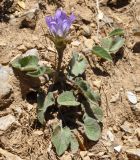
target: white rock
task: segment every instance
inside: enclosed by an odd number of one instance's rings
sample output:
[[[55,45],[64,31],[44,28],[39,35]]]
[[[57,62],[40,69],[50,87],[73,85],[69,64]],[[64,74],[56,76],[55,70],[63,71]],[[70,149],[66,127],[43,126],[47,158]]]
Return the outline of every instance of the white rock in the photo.
[[[113,142],[115,138],[115,137],[111,131],[109,129],[107,132],[107,136],[111,142]]]
[[[33,49],[29,49],[31,50],[26,51],[26,53],[21,56],[25,57],[31,55],[39,57],[39,54],[37,49],[35,48]]]
[[[127,91],[127,96],[128,100],[133,104],[136,104],[137,102],[137,98],[135,94],[130,91]]]
[[[77,40],[75,41],[74,41],[70,44],[74,46],[79,46],[80,44],[81,43]]]
[[[8,80],[9,75],[7,71],[1,66],[0,67],[0,82],[4,82]]]
[[[4,131],[8,129],[15,121],[16,123],[16,120],[14,116],[10,114],[6,116],[0,118],[0,130]]]
[[[122,146],[120,145],[116,146],[114,148],[115,151],[120,152],[122,148]]]
[[[2,149],[1,147],[0,150],[0,154],[4,156],[6,159],[7,160],[23,160],[18,156],[13,154],[7,151]]]

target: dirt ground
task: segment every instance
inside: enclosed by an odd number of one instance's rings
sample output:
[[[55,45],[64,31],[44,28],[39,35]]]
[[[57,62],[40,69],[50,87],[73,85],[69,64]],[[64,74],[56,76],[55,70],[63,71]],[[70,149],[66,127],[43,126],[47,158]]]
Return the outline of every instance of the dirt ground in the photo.
[[[41,85],[36,81],[24,80],[12,71],[11,71],[8,83],[12,86],[10,95],[4,99],[0,100],[1,105],[5,100],[8,104],[3,106],[0,105],[0,118],[9,115],[13,115],[17,120],[4,131],[0,133],[0,160],[54,160],[58,159],[63,160],[91,160],[131,160],[140,159],[140,151],[139,154],[132,153],[128,150],[135,150],[140,148],[140,117],[139,119],[140,111],[140,38],[138,34],[140,34],[140,4],[139,0],[134,0],[130,1],[124,0],[109,0],[111,1],[103,0],[37,0],[0,0],[0,64],[4,67],[8,67],[11,60],[16,56],[25,53],[28,49],[37,48],[41,61],[47,61],[48,64],[55,62],[55,52],[56,52],[52,43],[46,35],[48,31],[44,18],[46,16],[54,13],[56,9],[62,7],[69,15],[72,11],[76,16],[76,20],[71,29],[72,43],[67,46],[64,58],[64,64],[67,63],[73,51],[76,51],[84,54],[88,59],[90,64],[86,72],[87,80],[94,89],[99,90],[101,97],[101,104],[104,114],[102,136],[100,140],[96,143],[86,140],[85,145],[86,151],[79,150],[75,155],[67,151],[62,157],[58,157],[55,152],[54,148],[51,144],[51,138],[49,126],[49,122],[44,129],[37,123],[36,106],[36,94],[35,90]],[[116,28],[123,28],[125,32],[125,45],[122,50],[117,53],[114,57],[114,63],[105,61],[101,63],[97,57],[88,52],[89,48],[98,43],[101,38],[107,35],[107,33]],[[127,91],[133,92],[137,98],[137,104],[132,104],[127,97]],[[41,79],[43,88],[47,88],[48,84],[44,79]],[[96,19],[98,14],[100,20]],[[99,1],[99,9],[97,3]],[[136,36],[133,35],[135,31]]]

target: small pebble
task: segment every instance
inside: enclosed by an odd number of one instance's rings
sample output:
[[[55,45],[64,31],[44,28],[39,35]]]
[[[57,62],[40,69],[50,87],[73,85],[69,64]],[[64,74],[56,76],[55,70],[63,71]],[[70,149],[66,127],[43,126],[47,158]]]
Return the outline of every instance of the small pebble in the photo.
[[[137,98],[135,94],[130,91],[127,91],[127,96],[128,100],[133,104],[136,104],[137,102]]]
[[[122,150],[122,146],[120,145],[116,146],[114,148],[115,151],[120,152]]]

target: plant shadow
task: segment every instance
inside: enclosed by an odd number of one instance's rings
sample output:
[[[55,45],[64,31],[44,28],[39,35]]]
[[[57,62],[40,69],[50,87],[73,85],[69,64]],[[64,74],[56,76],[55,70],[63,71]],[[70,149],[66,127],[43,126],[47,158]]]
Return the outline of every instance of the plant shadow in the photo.
[[[98,76],[101,76],[106,77],[111,75],[107,72],[108,71],[102,70],[101,69],[97,67],[93,67],[92,70],[94,74]]]
[[[129,5],[129,0],[116,0],[115,2],[113,1],[112,3],[112,0],[108,0],[107,2],[107,6],[111,8],[115,8],[118,9],[126,6]]]
[[[140,42],[136,42],[132,49],[133,51],[133,53],[140,53]]]

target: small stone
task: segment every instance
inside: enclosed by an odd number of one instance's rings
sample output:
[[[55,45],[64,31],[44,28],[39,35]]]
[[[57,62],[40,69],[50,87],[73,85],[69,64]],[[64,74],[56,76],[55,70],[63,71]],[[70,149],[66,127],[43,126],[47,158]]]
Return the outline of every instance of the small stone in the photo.
[[[86,151],[80,151],[80,154],[81,158],[82,158],[86,157],[88,152]]]
[[[82,158],[82,160],[91,160],[89,156],[85,156],[87,157]]]
[[[25,52],[27,50],[26,46],[22,44],[23,45],[18,46],[17,49],[22,52]]]
[[[111,142],[113,142],[115,138],[115,137],[111,131],[109,129],[107,132],[107,136]]]
[[[138,139],[140,139],[140,128],[138,128],[137,127],[136,132]]]
[[[2,149],[1,147],[0,150],[0,154],[4,156],[6,159],[7,160],[24,160],[22,159],[18,156],[11,153],[7,151]]]
[[[121,152],[122,146],[120,145],[116,146],[114,148],[115,151],[120,152]]]
[[[84,44],[87,49],[91,50],[93,48],[93,44],[94,44],[93,40],[91,39],[84,38]]]
[[[97,79],[94,81],[93,80],[93,85],[97,87],[97,88],[101,88],[101,85],[102,81]]]
[[[37,136],[43,135],[43,131],[40,131],[38,130],[33,132],[34,135],[39,135]]]
[[[140,149],[127,149],[126,152],[127,154],[129,159],[132,160],[140,160]]]
[[[135,92],[138,93],[140,93],[140,87],[136,87],[138,88],[135,88]]]
[[[135,94],[130,91],[127,91],[127,96],[128,100],[133,104],[136,104],[137,102],[137,98]]]
[[[72,159],[71,155],[67,154],[69,155],[64,155],[59,159],[62,160],[72,160]]]
[[[83,31],[83,35],[86,37],[90,37],[91,35],[91,28],[89,26],[85,25],[82,27]]]
[[[21,28],[26,28],[35,29],[36,25],[36,17],[39,10],[39,8],[38,4],[32,9],[31,9],[27,12],[26,12],[24,16],[25,16],[25,17],[21,23],[20,29]]]
[[[120,126],[122,130],[126,132],[127,133],[133,133],[134,131],[134,129],[133,129],[131,124],[127,121],[125,121],[123,125]]]
[[[1,65],[0,68],[0,82],[3,82],[8,81],[9,74],[8,73]]]
[[[24,57],[31,55],[29,56],[35,56],[39,58],[39,54],[37,49],[35,48],[33,49],[29,49],[31,50],[25,51],[27,52],[22,55]]]
[[[138,116],[138,120],[140,118],[139,114],[140,116],[140,103],[135,104],[137,105],[131,105],[131,108],[135,115]]]
[[[16,120],[14,116],[10,114],[6,116],[0,118],[0,129],[2,132],[2,133],[6,130],[15,122],[16,122]]]
[[[70,44],[77,47],[81,44],[80,43],[77,39],[76,41],[74,41]]]
[[[118,93],[111,97],[110,103],[114,103],[118,101],[120,98],[120,93],[118,91]]]
[[[12,102],[13,99],[12,94],[12,87],[9,83],[8,81],[9,77],[9,73],[8,72],[4,67],[0,66],[0,108],[5,107],[7,105],[11,102]]]
[[[87,23],[90,23],[92,21],[93,15],[92,11],[86,7],[86,9],[85,7],[83,12],[83,7],[79,7],[77,11],[78,13],[79,11],[78,15],[81,19]]]

